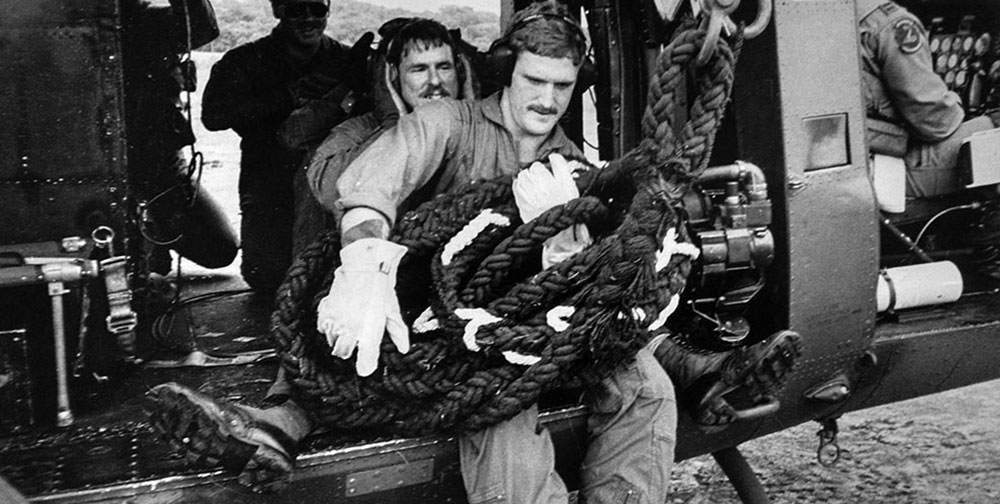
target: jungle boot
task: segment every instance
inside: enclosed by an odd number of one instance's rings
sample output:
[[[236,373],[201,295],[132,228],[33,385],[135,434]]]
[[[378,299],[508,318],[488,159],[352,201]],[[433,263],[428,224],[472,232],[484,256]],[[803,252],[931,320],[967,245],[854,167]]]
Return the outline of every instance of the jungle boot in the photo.
[[[796,360],[801,354],[800,336],[796,333],[788,330],[777,332],[759,343],[726,351],[709,351],[695,348],[676,335],[669,335],[654,351],[654,355],[671,378],[678,393],[678,401],[685,407],[702,430],[706,432],[715,432],[723,429],[735,421],[755,418],[773,413],[778,407],[775,396],[784,384],[786,376],[793,370]],[[741,388],[756,406],[738,411],[724,396]]]
[[[155,387],[146,394],[143,405],[152,425],[175,452],[184,455],[187,460],[204,468],[224,468],[238,475],[239,483],[258,493],[274,493],[284,488],[291,482],[297,443],[309,433],[311,425],[307,413],[290,401],[281,406],[263,410],[216,399],[176,383],[165,383]]]

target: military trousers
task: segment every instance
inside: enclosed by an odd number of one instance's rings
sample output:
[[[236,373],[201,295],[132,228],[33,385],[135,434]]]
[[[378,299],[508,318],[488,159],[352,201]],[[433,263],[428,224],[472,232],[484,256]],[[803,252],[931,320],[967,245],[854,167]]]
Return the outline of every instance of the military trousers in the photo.
[[[655,340],[637,354],[635,361],[624,366],[587,393],[585,401],[589,411],[587,430],[588,445],[580,473],[581,485],[578,502],[591,504],[632,503],[663,503],[667,496],[676,440],[677,409],[673,386],[667,374],[653,356],[652,349],[661,340]],[[539,426],[537,404],[509,420],[477,432],[460,436],[459,443],[462,474],[470,504],[543,504],[568,502],[569,494],[566,485],[555,469],[555,452],[550,433]]]
[[[959,151],[963,141],[974,133],[991,129],[996,126],[989,117],[983,116],[967,120],[947,139],[934,143],[922,143],[912,138],[907,152],[904,158],[907,170],[906,196],[911,197],[929,197],[953,193],[965,189],[962,175],[958,166]]]

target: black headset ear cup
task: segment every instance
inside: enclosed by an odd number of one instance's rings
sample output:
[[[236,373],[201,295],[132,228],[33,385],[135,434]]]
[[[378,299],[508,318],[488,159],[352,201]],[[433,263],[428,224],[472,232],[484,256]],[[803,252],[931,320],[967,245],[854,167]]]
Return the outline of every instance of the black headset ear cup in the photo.
[[[575,88],[573,93],[583,93],[597,82],[597,71],[596,66],[592,59],[588,56],[584,58],[579,71]]]
[[[516,61],[516,52],[510,47],[509,38],[512,34],[531,23],[540,19],[553,19],[560,20],[577,33],[581,40],[586,41],[586,36],[583,30],[576,21],[571,18],[558,14],[541,13],[528,16],[520,20],[507,30],[503,36],[492,44],[484,61],[484,71],[479,75],[491,77],[493,81],[505,86],[510,85],[513,72]]]
[[[511,77],[516,60],[515,52],[509,46],[504,39],[498,39],[490,48],[481,59],[480,68],[476,68],[476,73],[480,80],[501,87],[510,85]]]
[[[500,81],[505,87],[510,85],[512,76],[516,62],[516,52],[505,43],[500,45],[495,56],[496,66],[500,73]]]

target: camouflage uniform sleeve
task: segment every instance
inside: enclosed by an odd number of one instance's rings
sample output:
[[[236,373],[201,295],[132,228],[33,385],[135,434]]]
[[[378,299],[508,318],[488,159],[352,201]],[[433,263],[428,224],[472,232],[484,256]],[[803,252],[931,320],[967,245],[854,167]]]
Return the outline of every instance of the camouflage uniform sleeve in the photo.
[[[958,128],[964,117],[959,98],[954,92],[949,91],[943,81],[934,71],[926,30],[917,18],[899,7],[887,20],[878,34],[878,53],[875,58],[881,60],[884,85],[896,110],[909,126],[911,133],[922,140],[934,142],[947,138]]]

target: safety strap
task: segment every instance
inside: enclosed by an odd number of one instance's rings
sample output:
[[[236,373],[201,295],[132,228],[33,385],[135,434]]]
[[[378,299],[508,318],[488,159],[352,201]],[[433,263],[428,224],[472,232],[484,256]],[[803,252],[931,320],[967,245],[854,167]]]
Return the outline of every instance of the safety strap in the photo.
[[[115,335],[125,351],[130,354],[134,353],[134,331],[137,325],[137,316],[130,306],[131,296],[126,271],[126,256],[115,256],[100,261],[101,269],[104,279],[108,298],[109,314],[106,321],[108,331]]]

